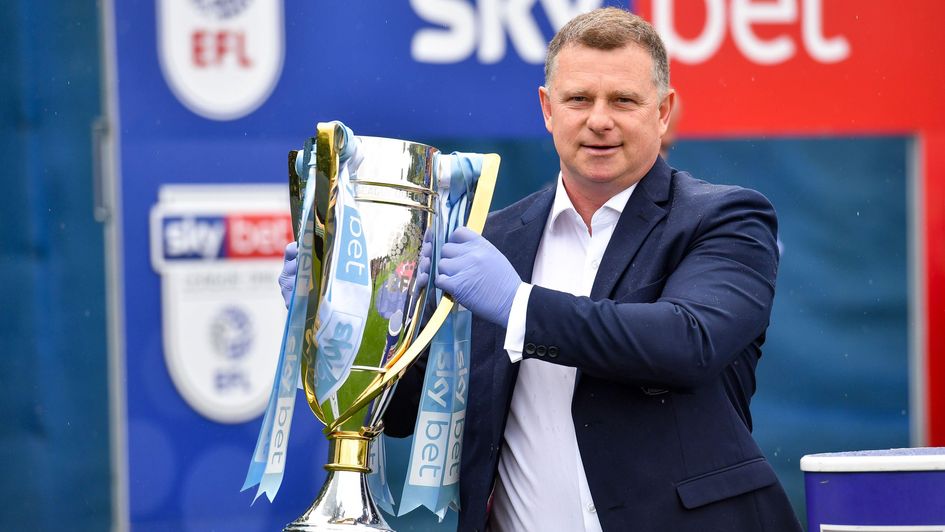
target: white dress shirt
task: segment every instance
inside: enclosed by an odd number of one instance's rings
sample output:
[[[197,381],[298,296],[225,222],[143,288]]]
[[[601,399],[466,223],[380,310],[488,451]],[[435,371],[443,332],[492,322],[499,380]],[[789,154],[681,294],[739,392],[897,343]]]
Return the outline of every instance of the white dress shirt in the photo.
[[[576,369],[533,358],[522,360],[528,297],[533,285],[522,283],[513,302],[504,345],[512,361],[521,363],[513,394],[500,457],[489,526],[494,531],[600,531],[601,527],[588,485],[576,439],[571,411]],[[589,296],[601,261],[620,215],[636,185],[631,186],[613,197],[593,214],[590,231],[573,206],[559,175],[553,206],[546,224],[535,260],[532,284],[580,296]]]

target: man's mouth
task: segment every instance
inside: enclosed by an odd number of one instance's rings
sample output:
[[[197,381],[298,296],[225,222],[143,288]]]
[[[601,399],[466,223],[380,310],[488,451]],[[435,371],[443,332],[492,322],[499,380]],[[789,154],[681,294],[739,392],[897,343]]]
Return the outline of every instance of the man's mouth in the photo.
[[[615,145],[607,144],[585,144],[581,146],[591,153],[595,154],[602,155],[608,154],[616,151],[620,148],[621,144],[613,144]]]

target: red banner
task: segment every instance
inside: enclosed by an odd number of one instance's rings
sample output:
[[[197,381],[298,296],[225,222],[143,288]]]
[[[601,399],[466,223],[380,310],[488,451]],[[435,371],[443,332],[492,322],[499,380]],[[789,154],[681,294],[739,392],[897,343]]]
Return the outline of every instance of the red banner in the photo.
[[[639,13],[653,22],[666,41],[671,58],[672,82],[685,102],[681,133],[700,136],[726,135],[902,133],[945,128],[945,105],[941,90],[945,87],[945,2],[935,0],[887,1],[836,0],[638,0]]]

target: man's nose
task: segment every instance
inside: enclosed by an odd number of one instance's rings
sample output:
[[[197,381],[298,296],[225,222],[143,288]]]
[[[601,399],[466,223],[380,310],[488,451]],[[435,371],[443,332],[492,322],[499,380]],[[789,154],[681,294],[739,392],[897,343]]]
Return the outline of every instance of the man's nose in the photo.
[[[601,133],[609,130],[614,127],[614,122],[610,112],[611,111],[607,102],[601,99],[595,102],[590,111],[587,121],[587,127],[596,133]]]

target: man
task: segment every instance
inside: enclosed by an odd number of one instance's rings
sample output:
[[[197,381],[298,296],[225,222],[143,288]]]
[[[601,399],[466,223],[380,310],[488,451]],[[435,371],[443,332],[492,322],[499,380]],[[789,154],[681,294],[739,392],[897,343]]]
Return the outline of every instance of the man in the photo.
[[[707,184],[669,167],[658,154],[674,105],[666,53],[659,37],[647,22],[622,10],[608,7],[577,17],[562,28],[549,45],[546,67],[546,86],[539,89],[541,108],[561,161],[557,187],[542,190],[490,216],[482,238],[465,229],[457,230],[443,249],[435,282],[474,314],[469,392],[460,479],[460,530],[601,530],[734,532],[801,530],[776,476],[751,437],[750,399],[755,390],[755,371],[771,309],[778,258],[775,242],[776,216],[768,201],[755,191]],[[424,367],[418,363],[400,384],[384,421],[388,435],[407,435],[413,430]]]
[[[770,312],[777,266],[776,219],[770,204],[755,191],[709,185],[668,167],[658,154],[675,104],[664,45],[648,23],[614,7],[579,16],[562,28],[549,45],[545,86],[539,89],[541,108],[562,164],[557,189],[541,191],[491,216],[483,238],[459,229],[443,250],[436,283],[479,318],[474,325],[469,398],[462,460],[460,529],[531,530],[748,531],[800,530],[795,516],[773,472],[750,435],[749,401],[754,391],[754,374]],[[388,433],[410,432],[416,405],[392,407],[386,419]]]

